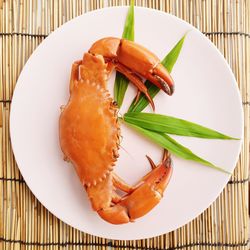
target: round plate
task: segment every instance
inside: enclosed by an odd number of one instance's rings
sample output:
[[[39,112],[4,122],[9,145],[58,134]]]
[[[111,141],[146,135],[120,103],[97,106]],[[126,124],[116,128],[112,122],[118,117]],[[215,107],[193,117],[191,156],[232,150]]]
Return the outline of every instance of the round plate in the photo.
[[[185,224],[203,212],[218,196],[229,179],[228,175],[193,162],[180,159],[173,156],[174,171],[170,183],[160,204],[149,213],[135,222],[124,225],[112,225],[105,222],[92,210],[86,194],[72,166],[63,160],[63,156],[60,148],[58,134],[58,120],[60,113],[60,106],[67,103],[69,96],[69,80],[71,65],[74,61],[79,59],[97,39],[108,36],[121,37],[127,12],[127,7],[100,9],[78,17],[62,26],[45,39],[32,55],[25,66],[19,78],[13,97],[10,121],[10,128],[12,144],[17,163],[27,184],[39,201],[53,214],[68,224],[82,231],[98,236],[122,240],[140,239],[159,235],[173,230]],[[171,15],[159,11],[143,8],[135,8],[135,40],[149,49],[162,58],[167,54],[184,34],[189,31],[179,58],[172,72],[172,76],[176,86],[174,95],[170,97],[161,92],[155,99],[156,112],[189,120],[217,130],[237,138],[242,138],[243,125],[241,101],[237,85],[232,72],[223,57],[216,48],[204,35],[187,23]],[[127,127],[122,126],[122,147],[115,171],[130,184],[134,183],[149,171],[150,167],[144,155],[150,155],[157,164],[161,160],[162,149]],[[241,140],[211,140],[172,136],[200,156],[229,171],[233,171],[239,155]],[[137,91],[131,85],[127,92],[121,114],[125,111]],[[109,89],[113,94],[114,73],[109,82]]]

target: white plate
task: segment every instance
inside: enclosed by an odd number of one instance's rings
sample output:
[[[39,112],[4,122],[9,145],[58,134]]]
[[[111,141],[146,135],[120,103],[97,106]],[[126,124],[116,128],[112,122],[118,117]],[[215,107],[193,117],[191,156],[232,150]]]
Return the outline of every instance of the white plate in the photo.
[[[72,62],[81,58],[83,54],[97,39],[108,36],[121,36],[128,7],[102,9],[82,15],[67,23],[51,34],[34,52],[23,69],[14,92],[11,111],[10,126],[12,145],[19,168],[27,184],[39,201],[53,214],[68,224],[82,231],[98,236],[122,240],[137,239],[155,236],[171,231],[185,224],[197,216],[203,211],[214,201],[228,181],[230,176],[193,162],[188,161],[173,157],[174,169],[171,181],[160,204],[148,214],[134,223],[116,226],[104,222],[91,208],[85,192],[80,183],[73,168],[63,160],[59,145],[58,134],[58,120],[61,105],[66,104],[69,96],[69,77]],[[237,85],[231,70],[222,56],[213,44],[197,30],[187,23],[169,14],[145,8],[135,8],[135,37],[137,41],[156,53],[162,59],[166,54],[185,33],[189,31],[181,53],[172,73],[176,86],[174,95],[170,97],[161,92],[155,99],[156,112],[171,115],[192,121],[220,131],[233,137],[242,138],[243,124],[241,101]],[[132,184],[151,169],[144,155],[149,154],[155,162],[159,162],[162,152],[160,148],[126,127],[122,127],[123,138],[119,161],[115,170],[118,174]],[[241,141],[229,140],[225,141],[175,137],[180,142],[187,146],[200,156],[232,172],[238,159]],[[127,107],[135,93],[135,89],[131,86],[127,93],[124,107]],[[108,87],[113,91],[113,77]]]

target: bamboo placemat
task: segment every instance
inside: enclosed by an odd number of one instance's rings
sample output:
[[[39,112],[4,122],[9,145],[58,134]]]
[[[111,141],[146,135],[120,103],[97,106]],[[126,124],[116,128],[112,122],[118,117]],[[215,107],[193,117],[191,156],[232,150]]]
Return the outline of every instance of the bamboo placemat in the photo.
[[[250,0],[201,0],[135,1],[137,5],[159,9],[175,15],[185,20],[195,26],[211,39],[223,54],[230,65],[236,77],[242,96],[245,122],[244,133],[245,139],[239,161],[231,179],[219,198],[202,214],[190,223],[175,231],[159,237],[137,241],[113,241],[96,237],[82,233],[68,226],[49,213],[36,199],[26,185],[17,167],[11,148],[9,134],[9,116],[12,94],[19,74],[25,63],[33,51],[44,38],[56,28],[65,22],[87,11],[108,6],[129,4],[129,1],[114,0],[104,1],[93,0],[89,1],[77,0],[8,0],[4,1],[0,0],[0,46],[1,50],[0,79],[0,149],[1,153],[0,170],[0,249],[131,249],[219,249],[247,249],[248,239],[248,176],[249,154],[249,105],[250,55]]]

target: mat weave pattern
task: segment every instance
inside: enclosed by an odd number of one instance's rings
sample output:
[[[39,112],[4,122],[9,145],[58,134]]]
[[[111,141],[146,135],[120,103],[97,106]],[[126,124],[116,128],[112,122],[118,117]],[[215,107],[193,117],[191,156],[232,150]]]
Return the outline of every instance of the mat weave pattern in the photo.
[[[65,224],[47,211],[36,199],[26,185],[17,167],[11,148],[9,133],[9,115],[13,91],[18,77],[25,63],[34,50],[43,40],[50,33],[65,22],[88,11],[108,6],[129,4],[129,1],[113,0],[106,1],[90,0],[0,0],[0,112],[0,241],[0,249],[77,249],[163,249],[169,250],[180,249],[214,249],[248,249],[248,177],[249,155],[249,114],[250,100],[249,96],[250,72],[250,0],[151,0],[135,1],[136,5],[159,9],[175,15],[187,21],[203,32],[220,50],[230,65],[236,77],[242,97],[245,123],[244,132],[245,139],[237,166],[228,184],[216,201],[203,213],[193,221],[173,232],[157,237],[145,240],[133,241],[113,241],[92,236],[78,231]]]

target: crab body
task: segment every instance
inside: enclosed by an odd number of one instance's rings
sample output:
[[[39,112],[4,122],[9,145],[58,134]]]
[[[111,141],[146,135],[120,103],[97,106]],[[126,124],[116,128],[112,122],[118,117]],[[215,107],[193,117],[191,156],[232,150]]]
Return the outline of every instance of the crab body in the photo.
[[[106,86],[108,77],[113,68],[123,73],[138,87],[139,91],[144,93],[148,97],[153,107],[153,102],[148,94],[145,86],[141,80],[139,75],[148,78],[153,77],[159,83],[157,77],[163,80],[163,77],[155,76],[157,69],[161,67],[157,57],[141,46],[128,41],[115,38],[105,38],[96,42],[91,48],[88,53],[85,53],[82,60],[75,62],[72,66],[70,85],[70,97],[67,105],[63,107],[60,117],[59,124],[60,145],[66,159],[72,163],[77,173],[82,184],[85,188],[87,192],[93,208],[104,220],[114,224],[119,224],[126,223],[142,216],[151,210],[160,200],[169,181],[172,171],[170,155],[165,153],[162,162],[156,167],[150,159],[152,171],[145,176],[134,186],[129,185],[114,173],[115,162],[119,156],[118,152],[120,141],[120,127],[117,115],[118,109],[116,104],[110,96]],[[168,74],[160,72],[165,76],[163,82],[171,86],[171,79]],[[117,194],[116,189],[124,191],[126,195],[122,197]],[[140,68],[137,64],[136,61],[142,64]],[[173,88],[169,87],[169,91]]]

